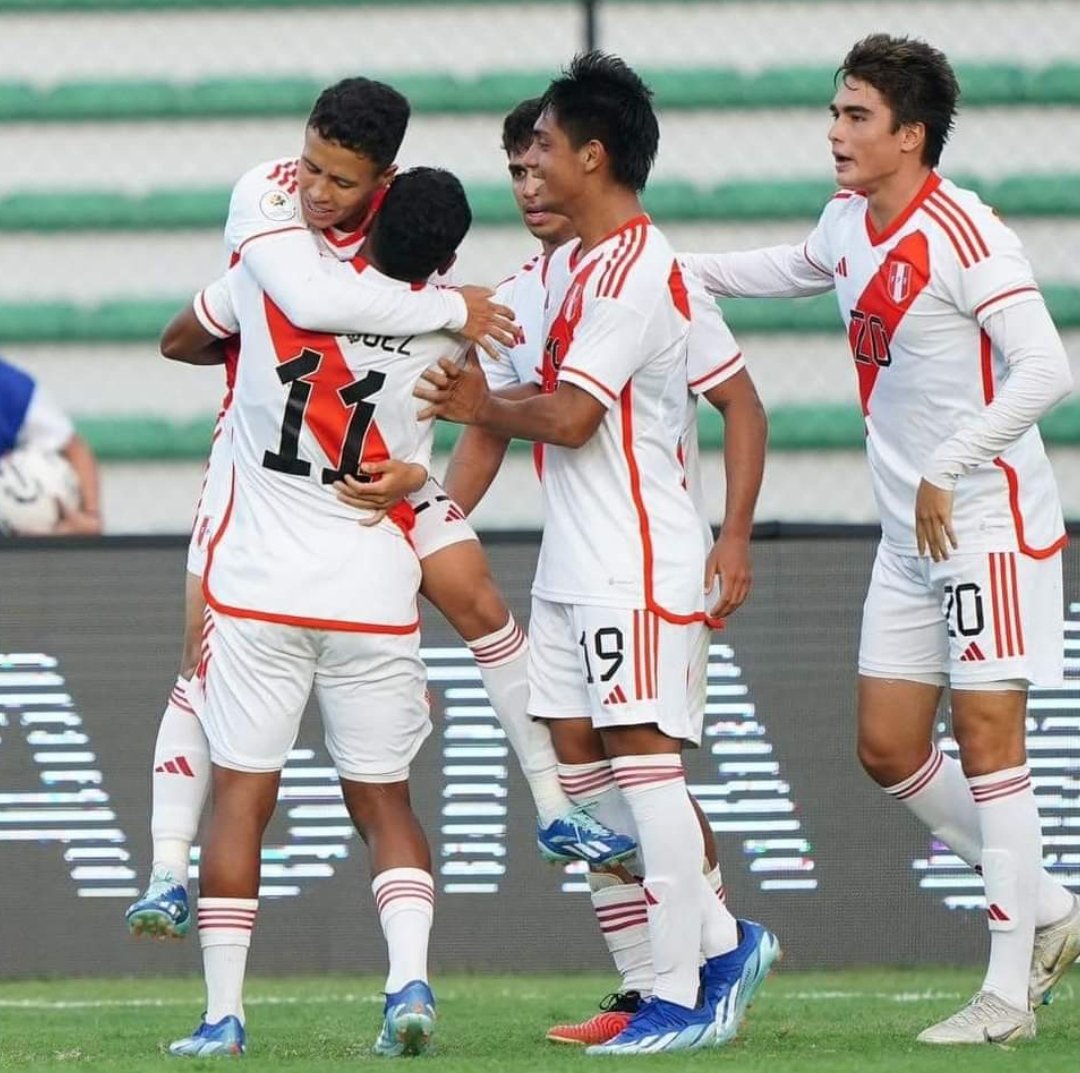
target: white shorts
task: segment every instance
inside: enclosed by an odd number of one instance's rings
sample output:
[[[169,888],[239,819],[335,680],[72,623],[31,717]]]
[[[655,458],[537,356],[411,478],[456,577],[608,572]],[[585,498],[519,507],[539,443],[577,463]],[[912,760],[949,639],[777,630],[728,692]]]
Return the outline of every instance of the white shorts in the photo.
[[[187,553],[187,571],[197,577],[202,577],[205,568],[207,551],[211,538],[221,522],[229,500],[231,473],[231,439],[223,424],[223,418],[219,418],[215,427],[199,500],[196,506],[195,517]]]
[[[703,712],[699,713],[690,685],[692,659],[703,628],[699,624],[675,625],[648,611],[555,603],[533,596],[531,608],[528,671],[530,716],[544,719],[589,718],[597,729],[655,723],[665,735],[699,745]]]
[[[449,497],[438,481],[430,477],[426,484],[416,493],[409,497],[409,501],[414,507],[416,518],[415,526],[410,535],[417,557],[421,560],[450,545],[467,540],[478,540],[476,533],[459,507]]]
[[[954,687],[973,687],[980,683],[1016,680],[1047,687],[1059,686],[1063,680],[1064,603],[1060,552],[1042,561],[1011,551],[953,554],[950,559],[936,564],[929,557],[903,556],[879,545],[864,608],[859,654],[859,673],[875,677],[946,676]]]
[[[341,778],[365,782],[405,781],[412,760],[431,730],[424,664],[419,657],[419,631],[404,635],[307,629],[210,612],[203,643],[204,658],[200,665],[204,694],[201,716],[214,764],[241,771],[260,772],[281,770],[297,736],[303,711],[313,685],[324,723],[326,746]]]

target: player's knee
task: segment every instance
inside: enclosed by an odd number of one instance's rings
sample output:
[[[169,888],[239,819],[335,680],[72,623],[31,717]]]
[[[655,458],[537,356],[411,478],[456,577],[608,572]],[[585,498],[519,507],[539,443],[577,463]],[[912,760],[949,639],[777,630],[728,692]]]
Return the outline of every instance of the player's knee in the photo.
[[[954,734],[958,745],[960,761],[965,775],[970,778],[1026,764],[1026,750],[1023,738],[1020,734],[1004,733],[999,729],[987,724],[975,724],[962,727],[954,727]]]
[[[551,731],[553,745],[557,759],[561,764],[576,765],[600,762],[608,759],[600,734],[593,726],[590,720],[586,719],[565,719],[549,720],[547,724]]]
[[[864,770],[879,786],[886,787],[896,785],[916,771],[924,760],[924,756],[909,755],[906,751],[897,747],[895,743],[867,735],[860,735],[857,745],[857,753],[859,761]]]
[[[490,577],[486,577],[482,583],[463,590],[460,600],[449,618],[461,636],[471,641],[490,635],[506,626],[510,612],[498,588]]]

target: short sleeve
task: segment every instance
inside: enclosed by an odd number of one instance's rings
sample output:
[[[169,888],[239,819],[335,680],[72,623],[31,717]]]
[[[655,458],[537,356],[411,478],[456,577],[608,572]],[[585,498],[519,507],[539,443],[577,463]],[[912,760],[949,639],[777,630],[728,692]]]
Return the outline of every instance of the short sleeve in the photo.
[[[644,351],[640,344],[645,326],[644,317],[627,303],[612,298],[592,297],[586,299],[581,319],[576,328],[572,341],[559,369],[558,381],[572,384],[587,392],[608,408],[617,401],[624,386],[640,367]]]
[[[37,382],[17,438],[17,446],[33,446],[46,451],[60,451],[66,446],[75,434],[75,429],[70,419],[55,401],[50,393],[41,384]]]
[[[746,366],[737,343],[714,300],[707,294],[702,283],[691,272],[683,271],[683,277],[690,300],[691,318],[688,340],[687,361],[688,388],[696,395],[703,395],[726,380]]]
[[[296,161],[280,161],[261,164],[242,176],[233,189],[225,229],[225,244],[231,250],[239,252],[245,243],[255,238],[284,231],[305,229],[296,194]]]
[[[240,331],[240,326],[236,313],[229,283],[229,275],[220,278],[196,294],[193,303],[193,310],[202,327],[210,334],[222,339],[235,335]],[[236,272],[235,268],[229,272]]]

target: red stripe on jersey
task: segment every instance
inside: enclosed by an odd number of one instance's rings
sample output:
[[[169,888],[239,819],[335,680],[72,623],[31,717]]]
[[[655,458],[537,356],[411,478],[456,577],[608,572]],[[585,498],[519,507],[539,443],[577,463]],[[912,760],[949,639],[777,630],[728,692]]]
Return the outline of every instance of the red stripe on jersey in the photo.
[[[986,331],[980,331],[980,357],[984,402],[989,405],[995,394],[994,387],[992,353],[992,342]]]
[[[234,334],[214,317],[205,299],[205,291],[200,291],[197,297],[199,305],[205,317],[221,335],[224,338]]]
[[[652,631],[653,635],[652,640],[653,673],[654,689],[653,696],[654,700],[658,696],[659,688],[659,678],[658,674],[659,668],[659,617],[654,614],[652,617]]]
[[[989,553],[988,558],[993,620],[996,658],[1000,659],[1003,655],[1003,649],[1000,604],[998,592],[998,574],[996,553]]]
[[[955,250],[963,267],[968,268],[971,262],[965,249],[954,229],[942,215],[932,209],[930,203],[923,206],[926,213],[941,229],[949,239]]]
[[[740,351],[735,356],[729,359],[702,376],[691,381],[687,384],[690,389],[694,389],[728,369],[743,357]]]
[[[635,236],[630,256],[624,259],[616,270],[617,274],[609,286],[609,293],[611,298],[618,298],[625,284],[632,269],[645,249],[647,242],[647,218],[641,218],[645,221],[636,227],[634,232]]]
[[[926,208],[929,213],[931,208],[942,216],[948,219],[952,227],[963,243],[970,256],[972,264],[977,263],[983,259],[978,244],[953,204],[942,198],[939,193],[927,199]]]
[[[1014,612],[1006,575],[1006,557],[1004,553],[998,553],[997,560],[999,586],[1002,599],[1003,618],[1005,642],[1005,654],[1013,658],[1016,654],[1013,631],[1013,624]]]
[[[1012,513],[1019,551],[1028,557],[1040,560],[1049,558],[1068,545],[1068,535],[1064,533],[1050,545],[1042,548],[1036,548],[1028,544],[1025,537],[1023,518],[1019,506],[1019,476],[1011,465],[1000,458],[993,459],[993,463],[1003,471],[1008,485],[1010,512]]]
[[[597,295],[603,295],[607,294],[607,288],[614,274],[616,266],[628,251],[632,240],[632,231],[624,230],[619,236],[618,242],[614,250],[605,257],[605,266],[597,285]]]
[[[977,226],[961,204],[943,190],[939,189],[934,194],[935,200],[942,201],[954,211],[962,220],[965,227],[965,233],[973,237],[978,251],[982,255],[979,259],[990,256],[990,251]]]
[[[653,699],[655,695],[655,684],[653,674],[652,641],[652,630],[649,612],[645,611],[642,616],[644,674],[646,699]]]
[[[981,313],[988,307],[996,303],[1019,293],[1040,293],[1037,286],[1032,285],[1012,289],[990,298],[981,303],[974,311],[974,315],[977,319]]]
[[[877,377],[888,360],[888,353],[881,353],[881,347],[887,348],[911,306],[930,281],[929,241],[922,232],[916,231],[902,238],[888,254],[880,268],[871,278],[852,312],[849,324],[849,343],[856,367],[863,415],[869,415],[871,397]],[[897,301],[896,288],[902,291]],[[884,340],[878,337],[884,331]]]
[[[675,307],[687,321],[691,320],[691,313],[690,302],[683,277],[677,261],[673,261],[668,283],[669,290]]]
[[[236,251],[237,256],[241,256],[246,247],[255,240],[265,237],[296,231],[306,232],[307,228],[297,225],[293,225],[286,227],[273,229],[257,233],[249,237],[243,241]]]
[[[554,391],[557,385],[559,370],[571,348],[576,330],[584,309],[583,294],[589,278],[600,262],[594,259],[588,263],[571,281],[558,311],[547,333],[542,358],[542,389],[546,394]]]
[[[924,203],[929,196],[940,186],[941,178],[936,172],[931,172],[923,186],[900,214],[884,230],[878,233],[870,217],[869,210],[865,214],[865,224],[868,237],[872,245],[876,246],[897,234],[913,215]]]
[[[802,252],[805,259],[814,269],[826,276],[832,278],[833,273],[816,262],[809,252],[808,243],[804,243]]]
[[[574,366],[563,365],[560,370],[560,377],[566,373],[571,373],[588,381],[596,386],[613,401],[617,401],[618,397],[617,393],[613,392],[610,388],[598,379],[587,372]]]
[[[641,616],[641,612],[634,610],[633,615],[634,674],[635,680],[635,699],[642,700],[642,675]]]

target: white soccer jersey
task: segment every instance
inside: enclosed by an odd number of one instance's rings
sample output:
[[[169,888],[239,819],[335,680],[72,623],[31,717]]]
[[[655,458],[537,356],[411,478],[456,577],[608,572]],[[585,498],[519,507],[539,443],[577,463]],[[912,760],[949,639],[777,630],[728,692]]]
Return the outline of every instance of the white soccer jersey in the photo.
[[[494,360],[484,352],[479,352],[479,359],[490,388],[494,391],[529,383],[539,384],[542,378],[541,359],[544,328],[544,314],[546,295],[546,281],[550,256],[539,254],[529,261],[517,272],[501,282],[496,289],[493,301],[513,309],[519,330],[517,339],[512,347],[498,345],[499,360]]]
[[[700,527],[678,457],[688,404],[686,350],[690,321],[689,300],[670,244],[645,216],[632,219],[581,258],[578,242],[561,247],[550,260],[542,387],[549,393],[565,382],[588,392],[608,409],[596,433],[579,449],[546,445],[543,478],[545,523],[533,595],[557,603],[647,609],[671,621],[699,621],[703,610],[702,580],[704,561]]]
[[[984,328],[987,318],[1015,304],[1042,300],[1017,236],[975,195],[933,173],[905,211],[882,233],[873,227],[864,195],[841,191],[827,206],[805,245],[715,256],[690,254],[683,261],[702,275],[713,294],[816,294],[834,285],[854,360],[867,434],[867,452],[886,545],[902,554],[915,555],[914,502],[919,480],[930,468],[935,450],[954,433],[980,417],[1009,369]],[[1055,481],[1037,428],[1032,426],[991,461],[960,476],[955,489],[953,522],[961,552],[1015,549],[1037,558],[1050,555],[1064,544],[1063,519]]]
[[[418,626],[415,599],[421,572],[407,537],[413,509],[403,502],[377,527],[360,526],[357,511],[338,502],[330,485],[344,473],[355,473],[361,463],[392,457],[429,466],[433,423],[416,420],[422,403],[411,395],[421,373],[441,356],[461,355],[462,343],[443,333],[393,338],[372,334],[340,336],[300,331],[287,320],[242,264],[229,271],[226,303],[220,299],[221,288],[207,288],[217,319],[226,324],[233,315],[241,330],[242,347],[230,420],[233,474],[231,497],[223,521],[212,539],[203,583],[208,603],[222,613],[325,629],[409,632]],[[393,292],[410,286],[381,276],[359,260],[335,267],[340,273],[362,271],[371,286]]]

